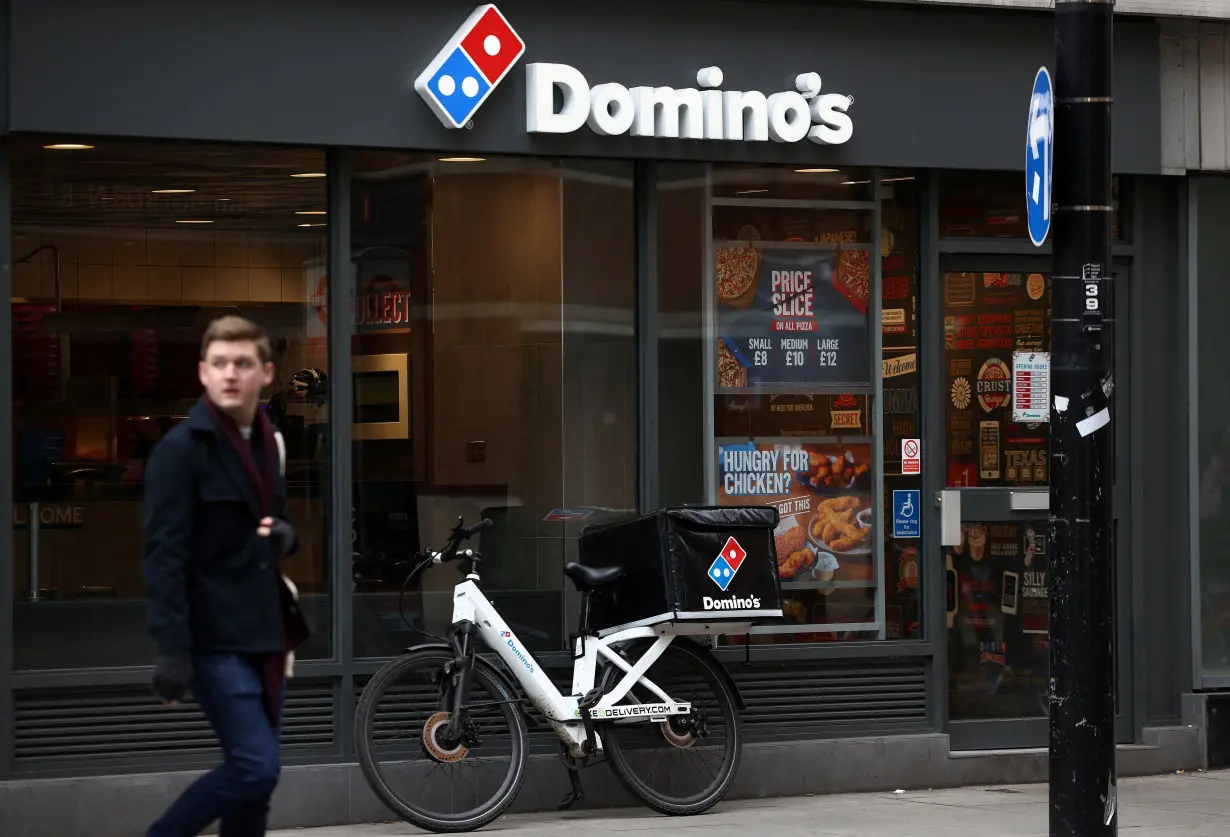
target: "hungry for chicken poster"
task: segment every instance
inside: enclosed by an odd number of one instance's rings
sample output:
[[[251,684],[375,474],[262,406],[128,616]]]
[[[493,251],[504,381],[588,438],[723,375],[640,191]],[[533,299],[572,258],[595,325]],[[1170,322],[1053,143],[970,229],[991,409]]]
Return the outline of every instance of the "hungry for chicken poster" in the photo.
[[[783,581],[814,582],[869,580],[874,544],[874,526],[878,517],[873,505],[873,476],[871,446],[867,443],[839,444],[798,441],[732,441],[717,443],[717,492],[719,505],[771,505],[777,508],[782,520],[775,534],[779,572]]]
[[[870,384],[870,249],[858,246],[836,249],[832,245],[795,243],[788,248],[772,248],[758,242],[718,242],[714,255],[717,346],[717,391],[726,392],[782,388],[809,389]]]

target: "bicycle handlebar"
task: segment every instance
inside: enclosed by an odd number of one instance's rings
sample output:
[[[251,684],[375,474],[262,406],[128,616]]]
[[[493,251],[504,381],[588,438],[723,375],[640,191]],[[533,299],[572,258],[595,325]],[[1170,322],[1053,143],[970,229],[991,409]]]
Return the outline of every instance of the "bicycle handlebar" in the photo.
[[[494,526],[494,522],[490,518],[485,518],[474,525],[463,529],[459,533],[461,536],[459,540],[463,541],[472,537],[487,528]]]
[[[462,543],[485,529],[494,526],[494,522],[487,517],[472,526],[464,527],[460,521],[453,530],[446,546],[438,552],[428,551],[422,554],[429,559],[427,563],[441,564],[458,558],[458,552]]]

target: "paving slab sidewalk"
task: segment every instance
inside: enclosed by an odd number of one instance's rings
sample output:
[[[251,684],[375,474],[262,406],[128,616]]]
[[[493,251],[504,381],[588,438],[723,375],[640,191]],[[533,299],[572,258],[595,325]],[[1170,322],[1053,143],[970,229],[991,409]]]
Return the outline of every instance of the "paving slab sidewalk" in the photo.
[[[939,790],[734,801],[719,805],[707,814],[692,818],[666,818],[642,808],[541,814],[505,817],[481,832],[508,837],[595,837],[612,832],[626,837],[669,832],[674,837],[943,837],[966,834],[982,837],[1048,837],[1048,790],[1044,784]],[[1223,837],[1230,834],[1230,771],[1191,773],[1121,780],[1119,790],[1119,832],[1127,837]],[[399,837],[424,833],[403,822],[275,832],[276,837]]]

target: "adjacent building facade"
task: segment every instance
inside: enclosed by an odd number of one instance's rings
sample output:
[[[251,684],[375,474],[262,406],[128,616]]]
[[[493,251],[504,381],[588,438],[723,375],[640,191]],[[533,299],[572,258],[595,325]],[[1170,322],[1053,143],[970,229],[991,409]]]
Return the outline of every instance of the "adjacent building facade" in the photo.
[[[786,794],[1045,778],[1050,249],[1029,244],[1023,175],[1030,82],[1053,58],[1053,19],[1042,10],[861,3],[813,5],[634,0],[609,9],[547,0],[413,4],[213,0],[152,7],[136,1],[12,0],[4,4],[5,141],[0,159],[0,331],[13,350],[0,367],[0,432],[13,434],[1,468],[0,613],[0,832],[133,834],[213,755],[208,728],[192,708],[168,711],[152,702],[140,561],[142,474],[148,452],[200,394],[194,368],[204,325],[237,310],[270,328],[279,371],[266,405],[287,436],[290,510],[303,544],[288,566],[316,630],[289,692],[279,826],[387,819],[352,762],[355,698],[383,660],[447,626],[454,574],[444,567],[407,587],[401,565],[419,549],[440,544],[457,516],[495,520],[480,542],[491,596],[540,661],[567,680],[580,602],[562,575],[584,525],[666,505],[774,503],[784,515],[777,542],[788,621],[715,642],[747,703],[749,745],[735,795]],[[1115,260],[1108,333],[1116,351],[1113,414],[1119,740],[1123,773],[1165,771],[1216,762],[1217,689],[1230,687],[1228,437],[1217,334],[1230,306],[1219,279],[1230,259],[1220,232],[1228,212],[1224,27],[1131,14],[1115,20]],[[549,737],[542,737],[522,807],[552,807],[568,786]],[[834,503],[851,514],[833,529],[815,523]],[[597,803],[619,803],[611,781],[589,785]]]

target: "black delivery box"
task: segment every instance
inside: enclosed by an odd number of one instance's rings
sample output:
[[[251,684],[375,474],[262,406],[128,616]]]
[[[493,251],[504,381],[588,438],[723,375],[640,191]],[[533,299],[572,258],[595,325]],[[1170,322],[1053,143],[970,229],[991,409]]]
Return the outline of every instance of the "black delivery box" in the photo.
[[[622,566],[626,574],[613,588],[592,597],[590,629],[606,634],[615,629],[671,623],[703,623],[713,626],[705,633],[744,632],[736,627],[783,619],[774,534],[780,516],[773,506],[669,508],[621,521],[586,527],[579,540],[580,563],[592,567]]]

